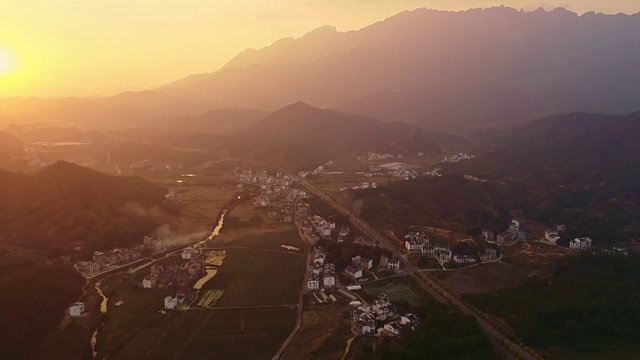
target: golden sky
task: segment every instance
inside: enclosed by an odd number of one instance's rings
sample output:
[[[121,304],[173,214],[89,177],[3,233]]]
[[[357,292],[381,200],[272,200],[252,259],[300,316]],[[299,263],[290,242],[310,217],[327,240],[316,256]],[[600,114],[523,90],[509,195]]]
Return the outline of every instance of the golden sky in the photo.
[[[610,13],[622,12],[635,13],[640,11],[640,0],[563,0],[557,1],[511,0],[209,0],[0,0],[0,97],[20,95],[39,96],[55,96],[109,94],[122,90],[157,86],[196,73],[215,71],[236,54],[248,47],[258,48],[266,46],[283,37],[296,37],[323,25],[334,25],[341,31],[358,29],[402,11],[423,7],[453,10],[503,5],[527,9],[563,6],[580,13],[593,10]],[[13,69],[6,74],[8,61]]]

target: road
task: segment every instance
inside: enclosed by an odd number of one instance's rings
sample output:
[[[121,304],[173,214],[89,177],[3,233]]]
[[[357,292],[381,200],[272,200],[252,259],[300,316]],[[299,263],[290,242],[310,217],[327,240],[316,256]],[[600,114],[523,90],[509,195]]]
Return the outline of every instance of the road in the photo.
[[[297,205],[298,199],[296,198],[294,202],[294,221],[299,232],[301,239],[308,243],[304,274],[304,275],[299,294],[299,301],[297,305],[296,323],[293,330],[289,336],[281,346],[278,351],[273,357],[272,360],[279,360],[286,349],[292,341],[299,330],[301,326],[303,308],[304,304],[304,298],[308,275],[306,266],[307,267],[311,261],[311,244],[299,225],[300,225],[297,216]]]
[[[475,317],[478,323],[494,346],[509,358],[516,359],[536,360],[542,357],[514,342],[510,338],[499,331],[486,321],[479,312],[474,312],[469,306],[458,299],[458,297],[445,288],[436,283],[429,275],[422,272],[414,265],[406,259],[399,249],[400,244],[395,245],[392,240],[382,235],[326,194],[307,181],[302,179],[300,184],[304,186],[309,192],[319,197],[343,215],[347,216],[352,224],[373,240],[378,242],[383,246],[388,249],[397,257],[404,260],[406,273],[410,276],[427,292],[439,301],[444,302],[448,302],[458,307],[466,314]],[[506,348],[511,348],[515,355]]]

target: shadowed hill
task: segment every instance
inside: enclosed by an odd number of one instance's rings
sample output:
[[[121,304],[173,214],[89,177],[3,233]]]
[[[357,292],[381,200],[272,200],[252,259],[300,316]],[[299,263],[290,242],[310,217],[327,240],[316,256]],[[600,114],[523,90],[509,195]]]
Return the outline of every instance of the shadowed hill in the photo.
[[[103,249],[139,243],[143,236],[171,218],[163,208],[162,201],[167,190],[139,178],[110,176],[66,162],[59,162],[35,174],[29,175],[0,171],[0,220],[2,224],[2,235],[7,241],[66,249],[76,246],[81,246],[91,249]]]
[[[255,157],[264,161],[273,161],[291,166],[295,168],[314,167],[333,158],[357,153],[376,152],[387,152],[405,154],[416,154],[420,152],[431,154],[442,152],[435,139],[439,134],[429,132],[400,122],[386,123],[379,120],[339,112],[332,110],[315,108],[307,104],[299,102],[276,111],[262,120],[238,133],[227,145],[233,154],[243,157]],[[442,135],[442,139],[451,140],[448,136]]]

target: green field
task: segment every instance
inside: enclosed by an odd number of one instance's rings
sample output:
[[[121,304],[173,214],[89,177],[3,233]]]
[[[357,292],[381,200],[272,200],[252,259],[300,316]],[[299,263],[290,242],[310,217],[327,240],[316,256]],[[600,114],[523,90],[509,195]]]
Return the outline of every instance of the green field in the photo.
[[[188,187],[187,186],[171,189],[181,196],[183,201],[180,210],[180,223],[178,229],[178,234],[189,234],[199,232],[204,232],[210,230],[216,221],[219,214],[223,208],[235,195],[235,191],[231,190],[224,190],[221,186],[209,187],[196,186]]]
[[[401,279],[399,280],[393,280],[373,282],[373,283],[363,285],[363,291],[365,298],[374,298],[383,293],[387,295],[391,301],[400,302],[405,302],[412,306],[416,306],[420,305],[420,297],[409,287],[410,286]]]
[[[224,289],[224,293],[214,306],[219,307],[258,305],[287,305],[296,304],[298,299],[298,293],[304,272],[304,257],[291,254],[253,249],[229,249],[224,262],[217,274],[203,286],[203,289]]]
[[[283,250],[282,245],[292,246],[301,249],[300,254],[305,253],[303,251],[305,244],[300,237],[296,227],[292,224],[275,224],[264,228],[247,228],[230,230],[224,226],[219,236],[208,242],[208,247],[238,246],[256,248],[260,249]]]
[[[165,296],[172,295],[172,291],[140,289],[134,287],[143,274],[124,274],[103,281],[103,290],[109,298],[109,310],[106,321],[98,336],[99,357],[125,359],[210,359],[213,353],[225,359],[269,359],[290,332],[295,321],[295,309],[287,308],[191,310],[168,316],[159,313]],[[302,277],[300,267],[294,271],[293,267],[281,266],[270,280],[262,278],[262,273],[271,271],[263,267],[282,260],[303,267],[303,260],[287,259],[283,257],[299,258],[298,256],[257,250],[242,250],[229,250],[220,271],[212,280],[205,284],[201,300],[207,300],[209,306],[267,305],[296,302],[300,279],[294,281],[292,274]],[[120,308],[112,305],[121,300],[125,302]],[[265,292],[265,287],[274,292]]]
[[[126,360],[153,359],[270,359],[290,332],[295,322],[295,309],[239,309],[237,310],[210,310],[179,313],[171,317],[159,315],[151,321],[145,322],[143,326],[136,326],[134,331],[130,328],[121,329],[127,336],[100,351],[99,358],[108,354],[109,358]]]

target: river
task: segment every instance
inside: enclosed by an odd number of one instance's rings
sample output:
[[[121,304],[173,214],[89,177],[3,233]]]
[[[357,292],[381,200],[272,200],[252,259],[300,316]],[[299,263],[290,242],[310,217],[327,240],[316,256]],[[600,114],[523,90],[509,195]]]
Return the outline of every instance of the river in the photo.
[[[102,297],[102,299],[100,307],[100,311],[102,314],[106,314],[108,309],[108,299],[103,292],[101,288],[101,283],[97,282],[95,285],[96,292]],[[103,324],[100,324],[93,333],[91,339],[91,346],[94,360],[98,354],[96,349],[98,333]]]

